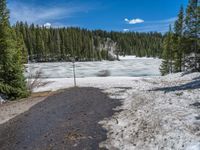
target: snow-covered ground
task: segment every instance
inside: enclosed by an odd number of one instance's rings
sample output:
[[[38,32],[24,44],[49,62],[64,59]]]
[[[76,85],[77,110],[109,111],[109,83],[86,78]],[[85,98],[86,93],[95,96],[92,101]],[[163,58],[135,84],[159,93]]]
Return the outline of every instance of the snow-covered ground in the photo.
[[[150,76],[156,76],[160,75],[159,68],[161,61],[160,59],[146,58],[139,58],[132,56],[129,56],[125,57],[120,57],[121,61],[113,61],[81,62],[77,62],[75,63],[76,69],[76,75],[78,78],[91,77],[96,77],[99,72],[99,71],[106,70],[110,72],[110,76],[118,76],[116,77],[122,76],[129,77]],[[27,67],[27,72],[25,73],[26,77],[30,76],[30,74],[35,74],[35,72],[40,71],[41,73],[41,77],[44,78],[72,78],[73,76],[73,72],[72,63],[68,62],[65,62],[61,63],[34,63],[26,65]]]
[[[122,60],[127,60],[140,59],[144,59],[142,60],[147,59],[154,59],[156,58],[148,57],[137,57],[133,55],[127,55],[129,56],[125,55],[127,56],[119,56],[119,59]]]
[[[122,110],[115,113],[115,115],[100,122],[103,127],[108,130],[108,139],[100,144],[100,147],[105,147],[112,150],[195,150],[200,150],[200,73],[195,73],[182,76],[181,73],[169,75],[162,77],[158,76],[160,60],[156,59],[133,59],[130,61],[126,59],[120,62],[109,62],[77,63],[77,71],[78,75],[77,82],[77,86],[82,87],[96,87],[101,89],[111,97],[115,99],[120,99],[123,105],[114,110]],[[63,78],[67,73],[64,69],[70,66],[70,64],[64,63],[57,63],[55,64],[42,64],[43,70],[46,66],[47,71],[45,75],[50,78],[43,79],[40,80],[42,86],[35,87],[33,92],[53,91],[70,87],[73,87],[73,78]],[[100,70],[107,70],[105,69],[111,70],[111,77],[95,77],[95,74]],[[33,69],[41,67],[41,64],[32,65]],[[57,78],[51,78],[58,72]],[[144,74],[149,76],[143,76]],[[82,78],[81,73],[84,78]]]
[[[200,72],[195,74],[186,75],[182,77],[180,74],[169,75],[165,77],[158,77],[135,80],[131,80],[127,83],[127,87],[131,87],[131,89],[125,91],[122,89],[111,88],[106,90],[113,98],[121,98],[123,105],[116,110],[123,110],[116,114],[111,118],[106,119],[100,123],[109,131],[108,135],[108,139],[99,146],[106,147],[109,149],[132,150],[200,150],[200,78]]]
[[[153,77],[97,77],[77,78],[77,85],[80,87],[95,87],[100,88],[111,97],[117,99],[121,99],[123,105],[114,109],[122,111],[115,113],[115,115],[100,122],[104,128],[108,129],[108,139],[100,144],[101,147],[105,147],[109,149],[132,150],[200,150],[200,77],[200,73],[196,73],[182,76],[180,73],[161,77],[157,76]],[[73,79],[69,78],[58,78],[54,79],[42,79],[41,82],[49,82],[44,86],[35,88],[35,92],[52,90],[52,91],[73,86]]]

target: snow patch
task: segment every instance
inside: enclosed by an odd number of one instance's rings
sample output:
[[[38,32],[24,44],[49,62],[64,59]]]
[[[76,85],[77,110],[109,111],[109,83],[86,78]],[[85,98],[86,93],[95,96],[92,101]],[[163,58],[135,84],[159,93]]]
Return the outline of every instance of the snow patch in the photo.
[[[119,56],[119,59],[122,60],[131,60],[138,59],[136,60],[143,59],[144,60],[145,59],[149,59],[154,60],[158,58],[146,57],[139,57],[132,55],[128,55],[126,56]]]
[[[1,105],[6,102],[0,95],[0,103]]]

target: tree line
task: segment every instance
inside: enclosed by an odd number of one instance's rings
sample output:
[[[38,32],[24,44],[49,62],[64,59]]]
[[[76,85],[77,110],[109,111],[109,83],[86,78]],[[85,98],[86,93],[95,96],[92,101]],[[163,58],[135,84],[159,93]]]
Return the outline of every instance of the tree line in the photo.
[[[200,0],[189,0],[189,2],[186,10],[185,12],[183,6],[181,6],[180,11],[178,15],[178,19],[175,21],[173,30],[171,26],[168,33],[166,33],[163,44],[163,52],[162,56],[163,60],[162,64],[160,68],[162,75],[165,75],[170,73],[183,72],[191,72],[200,71]]]
[[[152,32],[150,33],[144,33],[130,32],[126,33],[122,32],[109,32],[100,30],[90,31],[86,29],[82,29],[73,27],[65,28],[50,28],[38,26],[33,24],[29,25],[26,23],[21,22],[17,22],[13,28],[18,36],[22,38],[22,42],[26,45],[25,46],[23,51],[24,61],[39,62],[65,61],[69,61],[71,57],[76,57],[80,61],[106,60],[110,60],[113,58],[108,54],[112,50],[117,55],[135,55],[140,57],[144,56],[151,57],[160,57],[162,53],[162,45],[163,37],[161,33]]]

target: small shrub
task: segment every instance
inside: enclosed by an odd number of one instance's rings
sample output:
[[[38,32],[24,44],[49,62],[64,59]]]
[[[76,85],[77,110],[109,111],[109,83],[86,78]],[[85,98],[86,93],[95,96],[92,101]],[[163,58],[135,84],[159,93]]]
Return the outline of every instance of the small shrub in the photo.
[[[35,88],[40,86],[41,84],[41,78],[42,72],[40,69],[38,72],[37,70],[35,74],[32,72],[30,72],[27,80],[27,84],[28,90],[32,93],[34,89]]]

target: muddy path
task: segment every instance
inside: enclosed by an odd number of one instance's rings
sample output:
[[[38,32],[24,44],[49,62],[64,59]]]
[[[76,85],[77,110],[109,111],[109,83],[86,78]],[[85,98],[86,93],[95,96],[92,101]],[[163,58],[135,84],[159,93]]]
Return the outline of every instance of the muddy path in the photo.
[[[41,102],[33,107],[28,111],[20,115],[15,118],[4,124],[0,125],[0,149],[3,150],[95,150],[99,149],[99,142],[106,140],[106,131],[98,123],[99,121],[104,119],[104,118],[112,116],[114,112],[112,109],[121,104],[119,100],[111,99],[99,89],[91,88],[72,88],[58,94],[49,97],[45,100]]]

